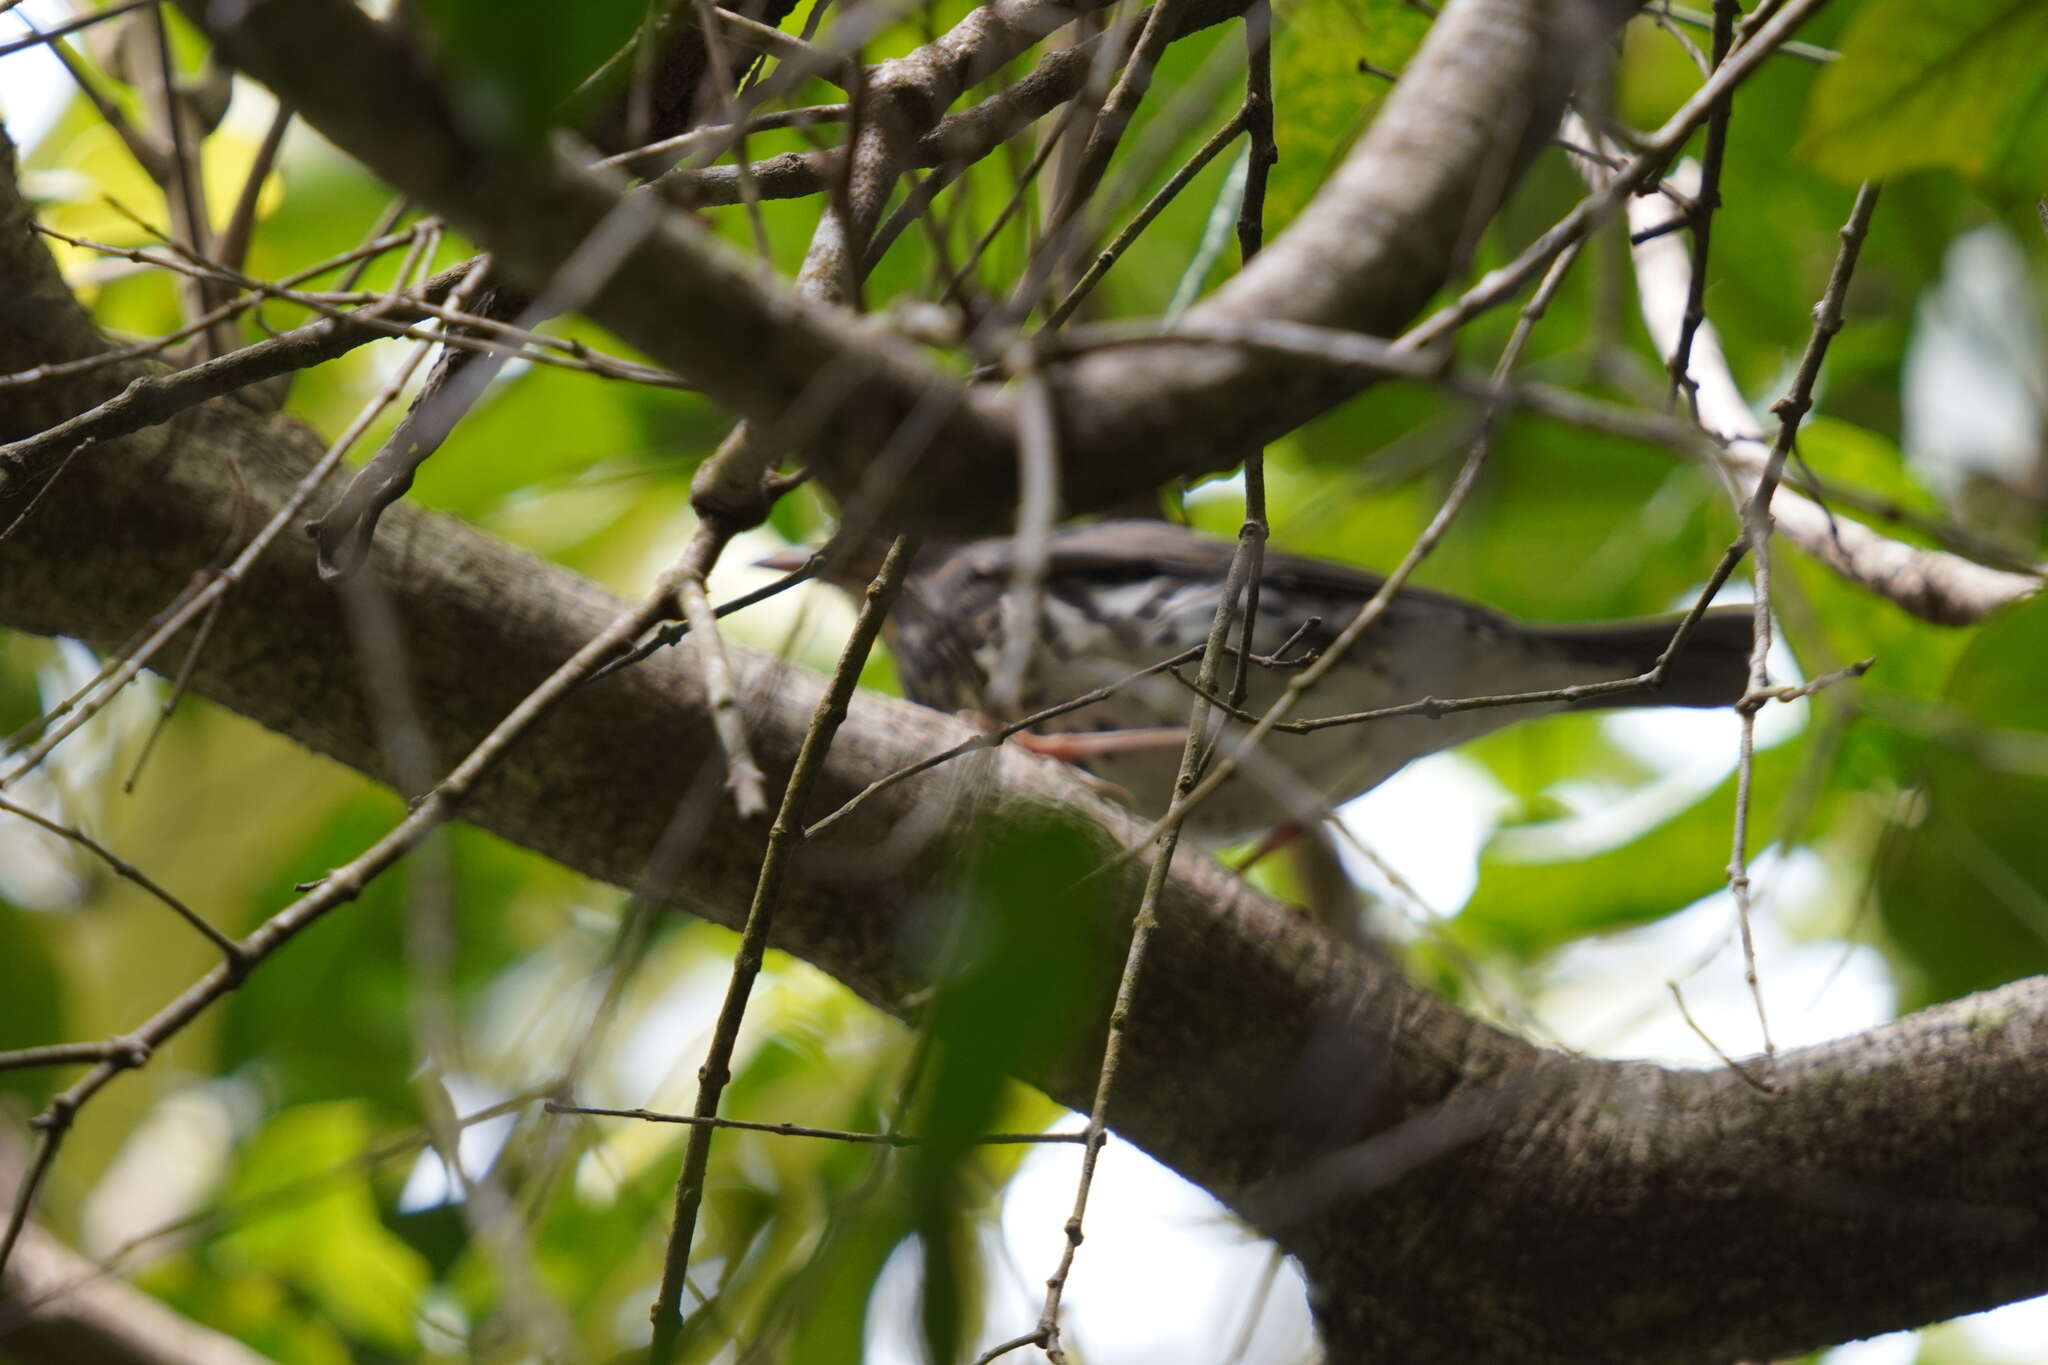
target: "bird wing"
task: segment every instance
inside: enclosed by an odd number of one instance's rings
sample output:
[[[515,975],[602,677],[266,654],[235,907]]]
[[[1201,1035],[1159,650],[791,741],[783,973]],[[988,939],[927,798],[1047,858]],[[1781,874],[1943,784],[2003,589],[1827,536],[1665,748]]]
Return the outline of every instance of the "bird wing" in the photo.
[[[1052,533],[1047,546],[1047,580],[1076,575],[1103,578],[1135,578],[1161,572],[1223,581],[1236,545],[1171,523],[1145,519],[1119,519],[1063,528]],[[1381,576],[1348,565],[1267,550],[1263,562],[1261,586],[1281,592],[1363,603],[1386,581]],[[998,538],[968,546],[957,564],[973,575],[1008,580],[1014,564],[1016,541]],[[1477,604],[1421,588],[1403,587],[1398,599],[1408,604],[1441,604],[1479,618],[1500,619],[1498,614]]]

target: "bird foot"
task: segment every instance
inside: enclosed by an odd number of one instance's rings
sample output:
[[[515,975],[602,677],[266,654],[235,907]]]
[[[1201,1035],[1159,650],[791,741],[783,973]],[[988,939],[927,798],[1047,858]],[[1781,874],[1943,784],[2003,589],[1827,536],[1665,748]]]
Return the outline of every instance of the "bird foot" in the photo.
[[[1029,753],[1068,764],[1075,777],[1095,793],[1125,806],[1136,806],[1132,792],[1078,766],[1090,757],[1134,750],[1176,746],[1185,743],[1186,731],[1183,727],[1042,734],[1025,731],[1010,736],[1010,742]],[[1001,724],[984,713],[971,710],[957,712],[958,717],[985,730],[1001,729]]]
[[[1179,747],[1185,744],[1187,732],[1184,727],[1151,728],[1041,734],[1022,732],[1012,737],[1014,742],[1034,753],[1075,763],[1097,756],[1160,748]]]

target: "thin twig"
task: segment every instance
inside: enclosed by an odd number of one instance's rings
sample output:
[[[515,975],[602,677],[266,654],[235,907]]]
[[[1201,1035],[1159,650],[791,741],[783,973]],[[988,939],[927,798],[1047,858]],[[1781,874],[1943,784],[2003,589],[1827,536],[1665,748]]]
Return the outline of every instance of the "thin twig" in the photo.
[[[1014,347],[1019,389],[1017,428],[1019,487],[1015,535],[1012,544],[1012,576],[1000,611],[1007,626],[990,686],[989,703],[998,714],[1016,711],[1025,693],[1029,668],[1039,646],[1045,581],[1049,558],[1049,539],[1059,508],[1057,426],[1052,389],[1038,368],[1028,343]]]
[[[852,633],[803,738],[762,856],[756,889],[743,926],[730,981],[699,1076],[700,1084],[694,1115],[715,1118],[748,1000],[762,963],[789,858],[801,838],[803,810],[889,608],[901,586],[915,552],[915,543],[901,536],[892,545],[866,595]],[[695,1127],[690,1134],[676,1188],[674,1221],[665,1255],[662,1280],[652,1312],[654,1330],[649,1359],[656,1365],[666,1365],[675,1358],[683,1322],[680,1310],[686,1270],[709,1159],[712,1127]]]
[[[1249,138],[1243,197],[1237,227],[1241,264],[1250,262],[1262,248],[1264,237],[1264,210],[1269,175],[1279,158],[1274,129],[1275,116],[1271,52],[1273,17],[1269,0],[1257,0],[1244,15],[1244,38],[1247,55],[1247,78],[1243,120]]]
[[[196,167],[204,134],[187,130],[188,109],[176,76],[168,28],[161,8],[151,8],[143,27],[154,61],[145,92],[157,96],[158,112],[169,148],[168,175],[160,184],[167,199],[175,242],[196,261],[212,262],[213,240],[205,183]],[[188,319],[207,314],[224,301],[221,282],[195,277],[181,286]],[[218,322],[198,334],[195,345],[207,359],[233,348],[233,336]]]
[[[37,384],[48,380],[79,375],[163,350],[214,319],[196,319],[164,334],[69,361],[42,364],[28,369],[0,375],[0,388]],[[277,282],[281,288],[354,261],[366,265],[370,258],[408,245],[429,226],[424,223],[387,236],[379,236],[350,251],[299,271]],[[233,317],[264,302],[263,295],[230,300],[219,310],[222,317]],[[456,282],[448,271],[430,280],[425,288],[438,299]],[[287,339],[292,333],[238,349],[233,355],[246,355]],[[204,365],[178,372],[186,375]],[[91,249],[102,249],[97,243]]]
[[[787,1122],[771,1123],[711,1116],[673,1114],[638,1108],[629,1109],[578,1105],[550,1100],[544,1106],[547,1113],[626,1118],[642,1121],[744,1131],[899,1148],[920,1146],[931,1140],[924,1137],[892,1132],[867,1132],[821,1128]],[[1081,1144],[1087,1140],[1086,1132],[1058,1132],[1050,1133],[994,1133],[963,1139],[946,1139],[976,1145]]]
[[[757,252],[764,262],[772,260],[772,247],[760,207],[761,201],[747,150],[747,121],[741,118],[733,95],[735,78],[724,41],[727,33],[741,34],[760,43],[760,34],[773,34],[775,40],[795,45],[803,55],[812,51],[807,44],[714,4],[709,0],[692,0],[726,124],[735,131],[730,146],[735,155],[742,200]]]
[[[1794,685],[1788,684],[1764,689],[1763,694],[1767,699],[1782,702],[1789,702],[1817,694],[1841,683],[1863,677],[1877,663],[1874,657],[1857,661],[1844,667],[1816,677],[1806,683]]]
[[[713,618],[721,618],[772,597],[816,576],[821,566],[821,556],[814,555],[801,566],[765,586],[718,605],[712,609]],[[661,649],[675,644],[690,632],[688,621],[676,621],[667,624],[644,641],[596,671],[587,681],[594,682],[640,662]]]
[[[1041,140],[1033,155],[1016,177],[1011,194],[960,262],[944,289],[942,297],[957,301],[968,276],[973,272],[988,249],[1026,200],[1029,191],[1048,160],[1063,140],[1066,130],[1079,115],[1080,105],[1070,100],[1063,108],[1053,127]],[[1076,59],[1074,65],[1085,68],[1086,63]]]
[[[1656,176],[1725,94],[1743,82],[1826,0],[1791,0],[1748,42],[1738,45],[1718,69],[1653,135],[1643,141],[1642,150],[1601,189],[1582,201],[1513,260],[1489,272],[1461,296],[1403,335],[1402,346],[1424,348],[1460,330],[1467,322],[1513,295],[1569,244],[1584,237],[1615,212],[1633,191]]]
[[[1840,59],[1840,53],[1827,47],[1801,41],[1789,41],[1779,45],[1778,54],[1817,65],[1828,65]],[[1673,20],[1696,28],[1711,29],[1716,24],[1713,14],[1667,3],[1661,6],[1661,11]]]
[[[1755,713],[1768,694],[1767,656],[1772,640],[1770,539],[1772,527],[1771,502],[1801,422],[1811,405],[1814,387],[1831,341],[1842,325],[1844,300],[1879,196],[1879,185],[1867,181],[1859,190],[1850,215],[1840,234],[1841,246],[1824,293],[1813,311],[1814,325],[1790,388],[1771,409],[1781,423],[1768,463],[1741,509],[1744,534],[1752,559],[1755,594],[1755,624],[1747,694],[1740,705],[1741,730],[1729,879],[1740,927],[1745,973],[1763,1036],[1763,1058],[1767,1073],[1776,1055],[1756,970],[1751,879],[1748,868],[1748,829],[1754,790]]]
[[[84,703],[118,671],[123,660],[210,581],[214,570],[207,568],[194,573],[183,588],[163,607],[151,616],[102,661],[94,675],[57,703],[0,740],[0,752],[9,752],[18,748],[29,735],[42,732]]]
[[[39,222],[33,228],[44,236],[139,264],[157,267],[195,278],[217,279],[249,291],[259,299],[273,299],[341,320],[365,320],[362,313],[347,311],[367,305],[402,309],[489,335],[484,337],[449,337],[442,344],[660,387],[691,389],[694,385],[667,371],[594,352],[580,340],[547,335],[511,322],[446,307],[420,295],[394,290],[379,292],[354,289],[302,290],[258,279],[211,262],[185,257],[178,243],[164,239],[174,256],[74,236]],[[429,335],[399,324],[381,324],[382,330],[393,336],[427,339]],[[475,263],[473,258],[434,278],[459,277]],[[436,222],[419,225],[424,230],[439,230]],[[41,370],[23,373],[49,377]]]
[[[150,1055],[147,1047],[132,1040],[117,1039],[104,1041],[58,1044],[0,1052],[0,1071],[35,1069],[47,1067],[116,1061],[131,1067],[143,1065]]]
[[[170,615],[117,671],[98,699],[51,729],[19,756],[15,765],[0,775],[0,787],[7,786],[35,767],[134,678],[155,654],[191,622],[234,588],[285,527],[295,519],[364,430],[401,392],[404,384],[427,352],[422,346],[409,355],[386,386],[365,405],[352,422],[297,484],[293,491],[237,557],[188,599],[181,610]]]
[[[76,844],[101,861],[114,873],[163,903],[220,951],[231,962],[238,961],[240,950],[237,944],[184,902],[132,864],[123,859],[82,831],[0,796],[0,811],[24,819],[60,839]]]
[[[34,1162],[18,1190],[4,1235],[0,1233],[0,1270],[4,1268],[30,1211],[57,1143],[79,1109],[140,1056],[150,1055],[218,1000],[236,989],[253,969],[330,911],[357,898],[372,879],[404,857],[426,836],[453,818],[469,795],[523,737],[602,662],[658,621],[674,597],[672,572],[664,575],[644,603],[616,618],[520,702],[398,825],[349,863],[334,870],[241,941],[241,965],[219,964],[123,1039],[109,1045],[109,1054],[69,1089],[52,1098],[35,1123],[43,1137]],[[297,512],[290,500],[271,526],[285,525]]]
[[[707,708],[719,746],[726,758],[727,784],[740,819],[752,820],[767,810],[762,770],[752,755],[732,670],[700,572],[684,575],[679,587],[678,602],[684,620],[698,640],[695,661],[702,672]]]
[[[908,779],[970,753],[996,748],[1010,737],[1061,716],[1105,700],[1132,683],[1198,659],[1204,647],[1197,645],[1103,686],[968,739],[881,777],[804,831],[806,840],[814,840],[873,796]]]
[[[1095,119],[1061,201],[1055,210],[1049,227],[1056,233],[1073,221],[1098,188],[1109,161],[1139,103],[1147,94],[1159,59],[1179,24],[1179,14],[1187,0],[1158,0],[1146,14],[1138,39]]]
[[[1214,793],[1298,703],[1344,656],[1351,646],[1384,614],[1410,575],[1436,546],[1474,487],[1489,450],[1489,442],[1476,441],[1442,505],[1394,570],[1313,663],[1294,675],[1258,721],[1219,758],[1191,790],[1178,791],[1170,808],[1148,833],[1147,840],[1171,828]]]
[[[291,107],[281,104],[276,110],[245,175],[242,189],[216,244],[216,256],[222,265],[237,271],[244,266],[256,221],[263,188],[275,164],[293,117]]]
[[[628,165],[643,158],[666,155],[695,153],[709,146],[719,155],[743,134],[788,129],[800,129],[842,122],[848,117],[848,106],[840,103],[757,114],[750,117],[740,126],[724,124],[699,127],[600,158],[589,164],[598,168],[616,165]]]
[[[1700,183],[1691,220],[1694,252],[1693,269],[1678,344],[1668,363],[1671,401],[1685,393],[1690,401],[1690,355],[1695,335],[1704,319],[1704,296],[1708,277],[1713,215],[1720,206],[1719,189],[1733,104],[1732,92],[1718,101],[1709,117],[1702,158]],[[1712,63],[1716,68],[1727,58],[1739,9],[1738,0],[1714,0]]]
[[[1687,1005],[1678,982],[1674,980],[1665,982],[1683,1021],[1691,1030],[1714,1054],[1721,1063],[1754,1089],[1763,1094],[1775,1094],[1777,1088],[1764,1076],[1756,1074],[1726,1053],[1695,1019]]]
[[[137,10],[156,6],[162,0],[126,0],[126,2],[109,6],[48,29],[38,30],[29,37],[0,44],[0,57],[45,44],[105,21]]]
[[[1178,790],[1169,811],[1149,830],[1146,842],[1169,829],[1218,789],[1276,728],[1286,721],[1288,713],[1336,664],[1357,639],[1387,610],[1413,571],[1434,548],[1469,495],[1491,451],[1491,430],[1498,417],[1499,397],[1507,391],[1508,378],[1528,339],[1577,258],[1576,244],[1553,260],[1496,364],[1480,432],[1441,507],[1393,571],[1319,656],[1291,679],[1271,705],[1190,790]],[[1665,669],[1681,649],[1713,593],[1710,588],[1681,623],[1673,641],[1651,672],[1658,685]],[[1215,696],[1213,686],[1199,688],[1198,703]]]
[[[1215,691],[1237,609],[1259,566],[1264,536],[1252,533],[1253,522],[1263,529],[1265,507],[1247,504],[1246,530],[1232,555],[1203,650],[1198,675],[1200,690],[1191,705],[1174,792],[1174,806],[1159,830],[1115,996],[1086,1131],[1087,1139],[1060,1260],[1049,1279],[1039,1322],[1026,1339],[1036,1341],[1055,1365],[1065,1365],[1058,1317],[1064,1290],[1083,1235],[1084,1219],[1101,1150],[1106,1140],[1109,1104],[1120,1066],[1132,1005],[1158,919],[1158,906],[1183,826],[1174,812],[1199,778],[1211,748],[1208,695]],[[1262,486],[1262,481],[1247,481],[1248,494]]]
[[[16,20],[47,45],[49,51],[65,69],[75,85],[153,183],[161,184],[168,174],[168,150],[153,134],[137,126],[118,102],[103,91],[57,33],[41,30],[25,15],[17,15]],[[93,21],[129,12],[124,9],[102,11],[92,16]]]
[[[1137,238],[1210,162],[1246,128],[1249,105],[1242,107],[1205,142],[1146,203],[1111,243],[1097,254],[1081,277],[1047,316],[1044,326],[1048,332],[1058,329]]]

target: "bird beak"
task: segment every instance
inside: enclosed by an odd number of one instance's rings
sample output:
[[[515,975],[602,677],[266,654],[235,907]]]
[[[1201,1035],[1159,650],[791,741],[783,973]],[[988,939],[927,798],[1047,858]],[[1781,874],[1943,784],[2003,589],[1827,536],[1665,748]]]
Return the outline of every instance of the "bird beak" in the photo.
[[[814,551],[800,546],[791,546],[754,561],[754,567],[785,573],[797,572],[811,561]]]

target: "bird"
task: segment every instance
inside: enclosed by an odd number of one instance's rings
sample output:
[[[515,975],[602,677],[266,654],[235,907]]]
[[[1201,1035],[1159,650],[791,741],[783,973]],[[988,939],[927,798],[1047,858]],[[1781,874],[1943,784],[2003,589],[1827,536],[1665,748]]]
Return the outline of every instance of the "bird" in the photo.
[[[1020,542],[1012,537],[924,544],[883,629],[908,699],[1005,724],[1122,681],[1111,695],[1033,725],[1018,738],[1036,752],[1074,762],[1148,818],[1163,815],[1172,797],[1193,698],[1193,666],[1133,679],[1132,675],[1204,644],[1221,597],[1235,544],[1156,519],[1116,519],[1056,528],[1041,542],[1042,576],[1018,593]],[[1754,613],[1745,606],[1706,610],[1659,688],[1446,712],[1436,708],[1300,733],[1275,732],[1240,758],[1240,771],[1186,817],[1186,834],[1217,847],[1277,829],[1301,828],[1383,782],[1414,760],[1534,716],[1573,710],[1653,706],[1732,706],[1749,691]],[[1670,646],[1682,615],[1582,624],[1525,624],[1489,607],[1436,591],[1406,586],[1297,706],[1295,716],[1349,714],[1436,700],[1554,690],[1644,675]],[[1263,560],[1242,715],[1258,715],[1278,697],[1292,674],[1317,658],[1385,581],[1360,567],[1270,551]],[[851,594],[864,590],[879,555],[827,552],[820,577]],[[1021,676],[998,686],[1020,627],[1032,632]],[[808,554],[795,550],[763,561],[765,567],[794,569]],[[1238,672],[1234,648],[1220,673],[1228,681]],[[1240,601],[1230,640],[1239,641],[1244,609]]]

